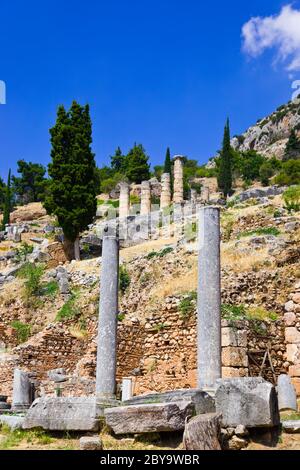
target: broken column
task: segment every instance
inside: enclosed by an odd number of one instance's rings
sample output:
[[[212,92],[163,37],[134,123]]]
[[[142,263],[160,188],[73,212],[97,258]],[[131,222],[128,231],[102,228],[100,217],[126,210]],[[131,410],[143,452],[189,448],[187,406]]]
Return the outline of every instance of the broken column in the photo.
[[[174,157],[174,188],[173,201],[175,204],[179,203],[179,204],[183,202],[184,198],[183,189],[183,157],[179,155],[178,155]]]
[[[195,189],[191,189],[190,194],[190,199],[192,204],[196,204],[197,202],[197,190]]]
[[[297,397],[295,389],[293,385],[289,376],[282,373],[278,378],[278,384],[277,388],[278,394],[278,399],[279,411],[284,411],[289,410],[298,411],[297,402]]]
[[[221,297],[220,274],[220,213],[219,208],[213,207],[202,207],[199,212],[199,237],[198,282],[198,308],[197,337],[198,349],[197,353],[198,357],[197,362],[198,387],[205,390],[214,390],[216,385],[216,380],[221,377]]]
[[[143,181],[141,184],[141,207],[140,214],[143,215],[148,215],[151,211],[151,189],[149,181]]]
[[[18,411],[27,410],[30,406],[32,402],[32,385],[27,372],[21,370],[16,368],[14,371],[13,388],[12,407],[14,411]]]
[[[164,209],[165,207],[169,207],[171,203],[171,198],[170,179],[170,174],[168,173],[163,173],[161,177],[161,183],[162,187],[161,188],[160,205],[160,209]]]
[[[128,217],[129,213],[130,203],[130,189],[128,183],[124,182],[122,182],[121,184],[120,182],[120,186],[119,207],[119,217],[122,218]]]
[[[201,194],[201,198],[203,202],[208,203],[210,199],[210,191],[209,187],[204,186],[203,188],[202,186]]]
[[[100,303],[98,329],[97,352],[96,381],[96,397],[102,399],[111,399],[115,398],[116,379],[116,360],[117,338],[118,293],[119,263],[119,247],[117,237],[104,235],[103,239],[101,272],[100,287]]]

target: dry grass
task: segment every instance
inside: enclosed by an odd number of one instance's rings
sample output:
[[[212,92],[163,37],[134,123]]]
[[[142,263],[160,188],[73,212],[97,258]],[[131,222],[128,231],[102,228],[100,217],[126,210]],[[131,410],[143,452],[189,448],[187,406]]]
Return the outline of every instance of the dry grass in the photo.
[[[244,253],[237,251],[233,245],[223,245],[221,248],[221,262],[223,267],[237,273],[252,270],[258,270],[263,267],[267,266],[272,267],[269,263],[270,263],[270,256],[268,253],[268,248],[265,247],[259,250],[254,250],[249,253]]]
[[[191,261],[191,267],[188,273],[184,274],[178,274],[174,273],[171,277],[163,279],[162,283],[155,288],[152,292],[152,296],[157,299],[163,299],[169,296],[183,293],[192,291],[197,288],[197,277],[198,275],[197,262],[196,258]]]
[[[125,248],[120,251],[120,257],[125,261],[129,261],[137,256],[146,255],[153,251],[158,251],[164,246],[172,244],[176,244],[177,238],[174,237],[170,238],[162,238],[155,240],[151,240],[136,246]]]

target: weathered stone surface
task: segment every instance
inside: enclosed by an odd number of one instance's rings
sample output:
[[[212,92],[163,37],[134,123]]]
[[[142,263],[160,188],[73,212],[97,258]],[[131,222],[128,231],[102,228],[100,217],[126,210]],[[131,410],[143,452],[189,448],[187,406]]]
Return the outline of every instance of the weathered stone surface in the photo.
[[[124,406],[115,408],[105,409],[104,413],[107,425],[113,430],[115,434],[129,434],[142,433],[179,431],[184,429],[187,418],[191,417],[194,411],[194,406],[189,402],[180,401],[182,402],[176,402],[153,404],[147,404]]]
[[[234,328],[230,327],[224,327],[226,328],[222,328],[222,347],[232,346],[239,347],[247,347],[247,331],[245,330],[238,330]]]
[[[35,400],[29,410],[23,424],[23,429],[28,429],[40,427],[46,430],[55,431],[97,431],[99,428],[99,419],[101,412],[96,403],[96,399],[93,397],[43,397]]]
[[[14,371],[13,393],[13,397],[12,408],[15,410],[19,410],[28,409],[32,402],[32,385],[29,379],[28,373],[17,368]]]
[[[223,366],[228,367],[248,367],[248,358],[246,349],[238,347],[228,346],[230,347],[222,348],[222,362]]]
[[[289,433],[300,433],[300,420],[294,420],[296,421],[291,420],[289,421],[283,421],[282,424],[282,428],[284,432]]]
[[[292,312],[286,312],[284,316],[284,321],[286,325],[287,326],[294,326],[296,322],[296,314]]]
[[[289,343],[300,343],[300,331],[298,331],[296,327],[289,327],[285,329],[285,334],[286,342]]]
[[[287,361],[294,363],[300,362],[300,344],[287,344],[286,352],[287,354]]]
[[[195,389],[183,389],[181,390],[176,390],[168,392],[143,395],[134,397],[130,400],[124,402],[124,405],[131,405],[166,403],[178,402],[182,401],[187,402],[191,402],[195,408],[196,414],[213,413],[215,410],[215,403],[213,398],[207,393],[201,390]]]
[[[248,446],[248,442],[247,440],[242,438],[235,435],[228,441],[228,449],[231,450],[240,450]]]
[[[80,446],[80,450],[102,450],[103,448],[102,442],[100,438],[98,437],[82,436],[79,441]]]
[[[234,367],[222,367],[222,377],[225,378],[243,377],[247,377],[249,375],[248,368]]]
[[[247,427],[271,427],[279,424],[279,417],[277,395],[274,386],[270,383],[259,377],[244,377],[246,378],[223,379],[217,381],[218,386],[215,397],[216,403],[216,412],[222,414],[222,422],[223,426],[237,426],[241,424]]]
[[[0,415],[0,423],[7,426],[13,431],[17,429],[21,429],[25,418],[20,416],[4,415]]]
[[[300,377],[300,364],[295,364],[297,365],[290,366],[289,369],[289,375],[292,377]]]
[[[285,305],[285,309],[287,312],[291,312],[294,311],[295,306],[293,301],[288,301]]]
[[[277,388],[278,394],[278,401],[279,411],[290,410],[297,411],[297,401],[296,392],[294,387],[291,382],[291,378],[287,375],[282,374],[278,378],[278,384]]]
[[[184,449],[189,450],[221,450],[220,441],[220,429],[221,415],[214,413],[211,414],[206,414],[200,415],[191,419],[186,425],[184,430],[183,443]]]

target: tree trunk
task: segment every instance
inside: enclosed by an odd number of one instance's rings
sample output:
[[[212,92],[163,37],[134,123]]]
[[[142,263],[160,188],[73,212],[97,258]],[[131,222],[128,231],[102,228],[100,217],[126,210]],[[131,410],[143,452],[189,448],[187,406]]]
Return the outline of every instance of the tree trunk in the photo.
[[[186,424],[184,432],[183,440],[184,450],[221,450],[219,439],[220,435],[220,427],[221,415],[214,413],[199,415],[193,418]]]
[[[75,240],[74,245],[74,255],[76,260],[79,261],[80,259],[80,252],[79,237]]]
[[[70,261],[74,259],[74,242],[73,242],[69,240],[65,237],[64,236],[64,240],[63,245],[65,254],[68,260]]]

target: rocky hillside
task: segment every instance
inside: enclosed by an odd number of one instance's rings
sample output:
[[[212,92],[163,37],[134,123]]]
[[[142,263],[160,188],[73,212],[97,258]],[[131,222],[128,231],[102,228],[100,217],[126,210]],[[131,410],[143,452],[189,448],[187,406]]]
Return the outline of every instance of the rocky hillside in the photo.
[[[256,124],[252,126],[244,133],[242,135],[236,136],[232,139],[232,144],[235,149],[242,151],[255,150],[267,157],[273,157],[282,158],[289,135],[292,129],[296,129],[300,135],[300,98],[297,99],[279,107],[277,110],[270,115],[262,119],[258,120]]]

